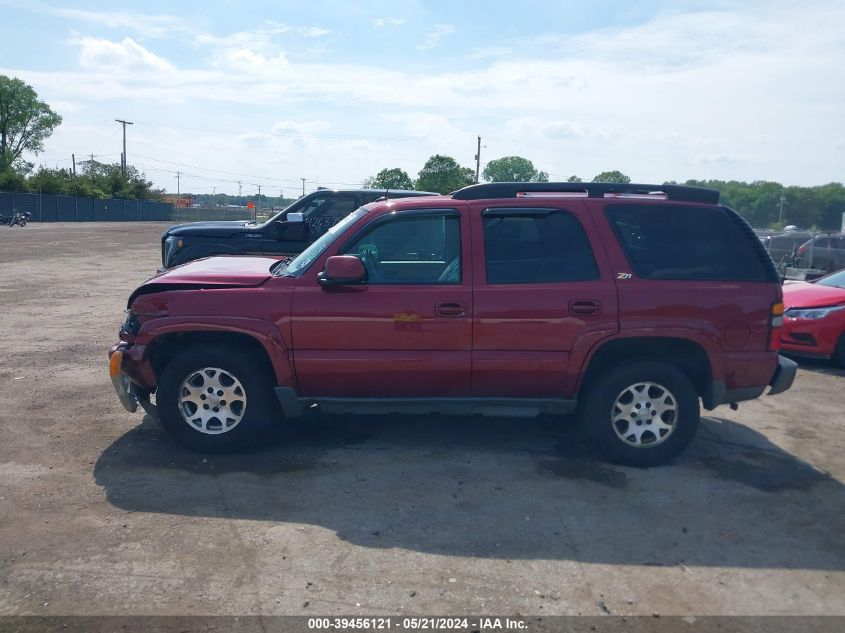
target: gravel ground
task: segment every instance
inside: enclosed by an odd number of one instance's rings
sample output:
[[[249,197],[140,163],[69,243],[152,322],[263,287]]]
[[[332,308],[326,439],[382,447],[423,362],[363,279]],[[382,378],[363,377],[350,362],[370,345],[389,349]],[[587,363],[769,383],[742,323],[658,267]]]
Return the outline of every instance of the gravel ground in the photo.
[[[122,410],[107,379],[106,352],[115,339],[127,295],[159,264],[160,223],[34,224],[0,233],[0,614],[451,614],[492,612],[502,614],[845,614],[845,450],[845,373],[824,363],[803,364],[791,392],[710,413],[691,449],[672,466],[639,471],[597,462],[585,453],[576,433],[561,421],[433,418],[314,418],[252,455],[203,457],[176,448],[154,420]]]

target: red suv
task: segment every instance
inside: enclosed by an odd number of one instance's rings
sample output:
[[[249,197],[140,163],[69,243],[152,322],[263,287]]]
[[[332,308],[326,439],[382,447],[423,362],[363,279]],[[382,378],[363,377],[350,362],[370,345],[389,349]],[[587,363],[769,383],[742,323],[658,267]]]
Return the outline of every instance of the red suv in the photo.
[[[215,257],[192,262],[151,278],[128,298],[128,315],[110,355],[110,374],[123,405],[133,412],[139,403],[185,445],[201,451],[227,451],[253,442],[264,429],[282,419],[298,417],[313,404],[326,413],[430,413],[520,416],[578,414],[594,442],[611,460],[634,465],[656,465],[672,459],[692,440],[699,422],[699,398],[706,409],[756,398],[770,385],[770,395],[790,388],[797,366],[777,353],[783,308],[781,285],[772,261],[748,225],[734,211],[718,204],[719,191],[679,186],[566,183],[497,183],[471,186],[447,196],[373,202],[353,212],[291,261],[259,257]]]

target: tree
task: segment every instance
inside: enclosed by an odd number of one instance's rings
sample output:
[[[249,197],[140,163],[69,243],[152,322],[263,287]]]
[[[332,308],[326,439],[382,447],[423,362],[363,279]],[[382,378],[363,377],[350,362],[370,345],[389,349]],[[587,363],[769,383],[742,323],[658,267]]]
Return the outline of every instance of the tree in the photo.
[[[518,156],[509,156],[490,161],[485,168],[482,175],[484,179],[490,182],[548,182],[548,174],[535,169],[531,160]]]
[[[413,183],[409,175],[403,170],[399,168],[384,168],[376,176],[369,178],[364,181],[365,188],[386,189],[413,189]]]
[[[72,179],[72,173],[66,169],[51,169],[41,166],[27,181],[27,187],[32,191],[44,194],[59,195],[64,195],[68,194],[68,186]]]
[[[611,171],[604,171],[594,177],[592,182],[597,183],[610,183],[629,184],[631,181],[630,177],[617,170]]]
[[[18,79],[0,75],[0,172],[9,169],[22,158],[24,152],[38,153],[43,150],[44,141],[62,121],[62,117],[51,109],[48,104],[38,99],[38,95],[32,87]]]
[[[579,176],[575,175],[571,175],[567,180],[566,182],[573,183],[578,182],[582,182],[582,180]]]
[[[442,155],[432,155],[423,167],[415,184],[415,189],[423,191],[431,191],[446,194],[473,183],[474,171],[469,168],[461,167],[454,158]]]

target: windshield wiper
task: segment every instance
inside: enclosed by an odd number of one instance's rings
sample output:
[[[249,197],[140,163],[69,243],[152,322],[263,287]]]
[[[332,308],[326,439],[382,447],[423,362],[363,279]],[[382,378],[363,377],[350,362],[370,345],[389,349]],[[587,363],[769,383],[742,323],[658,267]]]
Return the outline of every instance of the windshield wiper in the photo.
[[[284,258],[280,260],[275,264],[271,266],[270,272],[274,275],[278,275],[283,269],[287,267],[294,258],[289,256]]]

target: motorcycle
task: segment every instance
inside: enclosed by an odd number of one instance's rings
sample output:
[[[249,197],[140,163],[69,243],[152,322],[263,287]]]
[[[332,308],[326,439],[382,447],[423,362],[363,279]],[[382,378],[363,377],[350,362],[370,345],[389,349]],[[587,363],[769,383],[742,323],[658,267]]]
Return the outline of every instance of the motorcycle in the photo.
[[[31,217],[31,213],[27,211],[21,212],[16,212],[12,217],[7,223],[9,227],[18,226],[23,227],[30,221]]]

